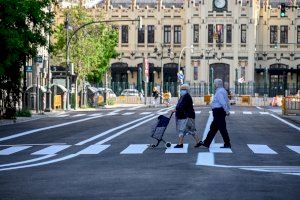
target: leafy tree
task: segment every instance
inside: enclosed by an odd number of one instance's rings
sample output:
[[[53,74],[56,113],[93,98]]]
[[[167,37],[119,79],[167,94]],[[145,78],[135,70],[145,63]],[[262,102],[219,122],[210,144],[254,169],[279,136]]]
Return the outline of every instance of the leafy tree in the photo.
[[[109,66],[109,62],[111,58],[115,58],[117,54],[115,48],[118,42],[118,32],[111,26],[107,24],[103,23],[98,23],[94,24],[88,25],[76,32],[70,43],[70,59],[73,64],[74,62],[75,72],[79,80],[84,82],[87,78],[89,82],[93,83],[97,83],[101,82],[102,77],[104,73],[108,70]],[[82,6],[78,6],[64,11],[64,15],[69,14],[72,30],[69,30],[69,36],[73,35],[76,30],[83,25],[95,21],[100,21],[103,19],[100,17],[96,18],[91,17],[87,11]],[[66,49],[66,32],[64,24],[61,24],[56,27],[55,33],[55,37],[56,41],[54,51],[56,56],[60,56],[65,55]]]
[[[44,33],[49,32],[51,21],[54,13],[48,12],[47,7],[52,4],[55,0],[0,0],[0,80],[0,97],[4,103],[2,109],[6,107],[6,117],[11,118],[15,116],[16,109],[16,105],[20,98],[21,90],[22,69],[26,64],[26,60],[30,59],[36,56],[38,51],[38,47],[45,46],[47,41]]]

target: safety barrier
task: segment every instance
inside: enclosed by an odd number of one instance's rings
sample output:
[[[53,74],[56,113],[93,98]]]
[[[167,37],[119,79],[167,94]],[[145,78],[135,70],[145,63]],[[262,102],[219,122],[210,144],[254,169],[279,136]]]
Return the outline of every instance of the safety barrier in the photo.
[[[204,95],[204,101],[207,106],[211,101],[211,95]]]
[[[289,114],[293,114],[300,115],[300,97],[298,96],[288,96],[282,99],[282,110],[283,114],[287,115]]]
[[[116,103],[119,104],[137,104],[142,103],[140,97],[136,96],[121,96],[117,97]]]
[[[62,109],[62,99],[61,95],[55,95],[54,98],[54,109]]]

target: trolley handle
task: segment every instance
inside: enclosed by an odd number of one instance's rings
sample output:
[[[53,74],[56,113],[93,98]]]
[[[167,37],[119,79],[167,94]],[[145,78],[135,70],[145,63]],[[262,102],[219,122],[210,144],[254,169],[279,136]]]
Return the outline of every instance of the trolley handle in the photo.
[[[170,116],[169,119],[171,119],[173,114],[176,113],[172,111]]]

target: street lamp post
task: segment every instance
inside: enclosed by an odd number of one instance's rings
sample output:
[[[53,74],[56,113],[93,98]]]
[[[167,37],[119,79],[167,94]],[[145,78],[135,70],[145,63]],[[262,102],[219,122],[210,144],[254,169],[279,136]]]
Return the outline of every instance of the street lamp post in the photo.
[[[48,67],[47,72],[47,83],[46,100],[46,107],[45,111],[47,112],[51,112],[51,90],[50,86],[51,82],[50,67],[50,49],[49,51],[50,45],[50,32],[49,30],[48,37],[48,61],[47,66],[48,64],[47,69]],[[51,11],[51,5],[49,5],[48,10],[50,14]]]
[[[69,36],[69,34],[68,30],[72,29],[71,28],[69,20],[69,14],[67,14],[66,17],[65,25],[66,31],[66,53],[67,73],[66,77],[67,93],[67,110],[69,107],[69,68],[68,70],[70,64],[69,53],[70,44],[72,39],[76,34],[78,31],[87,26],[98,23],[120,22],[138,22],[139,29],[143,28],[142,27],[142,17],[138,17],[137,19],[129,20],[131,19],[112,20],[107,20],[93,21],[82,25],[78,28]],[[107,85],[106,83],[105,90],[105,94],[104,94],[106,97],[107,89]],[[77,94],[76,95],[77,97]],[[106,102],[105,103],[106,105]]]
[[[180,69],[181,57],[183,53],[184,50],[189,48],[190,50],[191,48],[191,53],[193,53],[194,49],[193,45],[189,46],[185,46],[184,49],[183,47],[180,53],[179,59],[178,62],[178,66],[177,73],[179,76],[180,72]],[[180,84],[178,84],[178,91],[177,89],[178,95],[178,99],[180,96]],[[182,82],[181,81],[181,79],[180,81],[178,76],[178,83]]]
[[[208,71],[211,71],[211,76],[207,76],[210,77],[211,77],[211,84],[210,88],[209,88],[208,88],[208,92],[213,93],[213,71],[214,73],[212,66],[210,69],[209,59],[210,61],[210,53],[214,51],[214,49],[202,49],[204,52],[204,59],[206,59],[207,57],[208,63]],[[209,87],[210,83],[208,81],[208,87]],[[214,54],[213,57],[215,56]]]

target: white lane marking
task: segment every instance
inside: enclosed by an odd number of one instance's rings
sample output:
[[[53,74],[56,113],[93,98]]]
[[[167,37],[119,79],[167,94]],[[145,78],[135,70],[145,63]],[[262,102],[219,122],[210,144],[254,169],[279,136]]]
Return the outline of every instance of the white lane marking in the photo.
[[[248,115],[253,113],[249,111],[248,111],[243,111],[243,114],[247,114]]]
[[[165,153],[167,154],[167,153],[171,154],[186,153],[188,152],[188,144],[183,144],[183,148],[175,148],[173,147],[177,144],[172,144],[171,147],[166,149]]]
[[[135,113],[133,112],[128,112],[121,114],[125,116],[127,115],[131,115]]]
[[[144,105],[138,105],[140,106],[136,106],[132,108],[127,109],[129,110],[135,110],[139,108],[144,107]]]
[[[214,159],[214,155],[213,153],[205,152],[202,152],[198,153],[198,155],[196,165],[210,166],[214,166],[215,161]]]
[[[98,118],[103,117],[103,115],[101,116],[96,116],[83,119],[81,119],[69,122],[64,123],[51,126],[35,129],[28,131],[23,132],[9,136],[1,138],[0,137],[0,142],[16,138],[27,135],[38,132],[46,130],[52,129],[69,125],[86,121]]]
[[[210,126],[213,120],[213,116],[211,112],[207,121],[205,129],[203,133],[203,136],[202,141],[204,141],[207,136],[208,133],[210,129]],[[213,142],[214,144],[214,141]]]
[[[269,112],[259,112],[260,114],[265,115],[269,114]]]
[[[99,113],[96,113],[88,115],[90,117],[97,116],[101,116],[103,114]]]
[[[26,165],[19,166],[7,168],[4,168],[0,169],[0,171],[6,171],[16,169],[27,168],[32,167],[45,165],[58,162],[70,159],[75,157],[79,155],[80,154],[70,154],[70,155],[60,158],[52,160],[39,163]]]
[[[73,117],[79,117],[87,115],[85,114],[79,114],[72,116]]]
[[[269,115],[275,118],[288,125],[293,128],[294,128],[299,131],[300,131],[300,127],[296,126],[297,125],[292,124],[285,120],[273,114],[271,114]]]
[[[232,153],[232,150],[229,148],[219,148],[225,144],[219,143],[215,143],[211,145],[210,146],[209,151],[212,153]]]
[[[158,117],[159,116],[155,116],[150,118],[149,118],[145,120],[144,120],[141,122],[129,127],[130,128],[127,128],[121,131],[116,133],[117,134],[112,135],[109,137],[95,144],[104,144],[104,143],[109,141],[120,135],[121,135],[126,132],[139,126],[145,123]],[[152,116],[154,115],[149,115]]]
[[[296,146],[286,145],[289,149],[299,154],[300,154],[300,146]]]
[[[0,151],[0,155],[10,155],[21,151],[27,149],[31,147],[32,146],[15,146],[11,147],[4,149]]]
[[[56,117],[60,118],[69,116],[69,114],[62,114],[64,115],[60,115],[56,116]]]
[[[149,117],[153,116],[153,113],[152,115],[146,116],[130,122],[114,128],[108,130],[104,132],[94,136],[90,138],[80,142],[75,145],[82,145],[92,141],[99,138],[100,137],[107,135],[107,134],[119,129],[123,128],[129,125],[133,124],[137,122],[145,119]]]
[[[230,111],[230,114],[235,114],[235,111]]]
[[[258,106],[256,106],[257,109],[262,110],[264,109]]]
[[[166,112],[159,112],[156,114],[163,115],[164,115],[168,113],[168,111],[164,111]]]
[[[195,111],[195,114],[200,114],[202,112],[200,111]]]
[[[254,152],[252,153],[259,154],[277,154],[277,152],[276,152],[270,148],[266,145],[249,144],[248,144],[247,144],[249,148]]]
[[[41,144],[15,144],[1,145],[0,146],[45,146],[48,145],[46,146],[53,145],[62,145],[67,143],[43,143]]]
[[[140,113],[140,115],[147,115],[152,113],[150,112],[144,112]]]
[[[130,145],[119,154],[142,154],[149,146],[149,144],[132,144]]]
[[[31,154],[32,155],[46,155],[55,154],[71,146],[72,145],[52,145],[52,146],[44,148],[44,149],[38,151]]]
[[[109,147],[111,146],[109,145],[90,145],[90,146],[78,152],[78,154],[82,155],[83,154],[89,155],[90,154],[98,154],[103,151]]]
[[[37,158],[23,161],[12,163],[11,163],[0,165],[0,167],[7,167],[17,165],[25,164],[38,161],[50,158],[50,157],[57,156],[55,155],[47,155]]]

